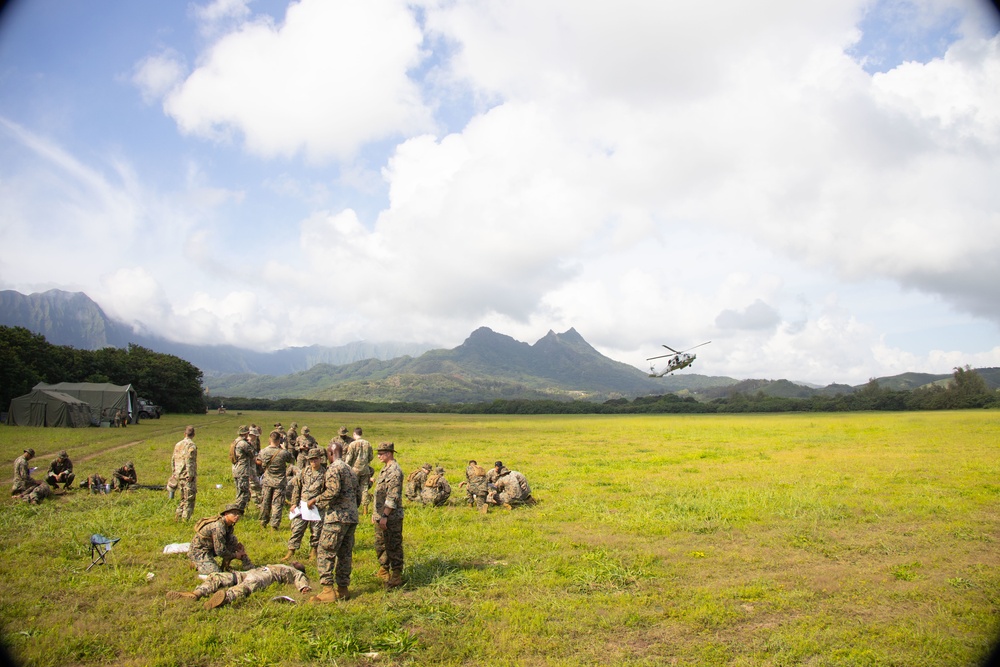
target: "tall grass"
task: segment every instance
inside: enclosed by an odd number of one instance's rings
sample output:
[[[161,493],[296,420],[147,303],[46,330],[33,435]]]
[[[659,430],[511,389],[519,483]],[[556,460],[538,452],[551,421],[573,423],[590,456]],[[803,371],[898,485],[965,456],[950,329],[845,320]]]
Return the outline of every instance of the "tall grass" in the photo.
[[[272,596],[309,597],[289,589],[267,591],[234,606],[207,612],[194,603],[165,601],[166,590],[190,590],[199,582],[183,556],[162,555],[166,543],[190,541],[192,526],[173,522],[174,502],[151,490],[95,497],[80,490],[33,508],[12,500],[0,517],[0,612],[3,641],[18,659],[33,665],[293,665],[307,664],[570,665],[969,665],[982,658],[1000,626],[1000,522],[1000,413],[980,412],[808,415],[486,417],[453,415],[356,415],[265,413],[167,417],[124,429],[44,429],[0,427],[0,458],[7,467],[29,445],[38,453],[39,478],[58,450],[69,449],[79,480],[96,471],[106,476],[128,458],[136,463],[140,483],[162,484],[169,473],[170,452],[188,422],[195,423],[199,450],[197,517],[215,513],[234,496],[226,452],[239,423],[308,425],[322,443],[341,426],[362,425],[370,441],[394,440],[405,472],[426,462],[446,467],[455,503],[442,508],[407,507],[405,587],[386,594],[376,578],[371,524],[358,526],[351,601],[334,605],[280,605]],[[458,482],[470,457],[489,467],[497,459],[527,475],[539,505],[481,515],[463,506]],[[252,509],[236,529],[256,563],[276,562],[286,550],[287,517],[278,536],[261,529]],[[102,565],[87,571],[91,533],[123,538]]]

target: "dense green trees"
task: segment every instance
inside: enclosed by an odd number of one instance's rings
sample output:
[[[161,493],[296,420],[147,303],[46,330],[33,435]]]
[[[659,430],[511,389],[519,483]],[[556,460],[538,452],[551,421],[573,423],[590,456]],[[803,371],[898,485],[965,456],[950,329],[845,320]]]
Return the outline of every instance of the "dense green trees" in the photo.
[[[63,382],[98,382],[122,385],[131,383],[139,394],[162,406],[168,412],[194,413],[204,411],[201,371],[190,363],[172,355],[157,353],[134,344],[125,349],[109,347],[94,351],[76,349],[71,347],[52,345],[42,336],[21,327],[0,327],[0,409],[6,410],[12,398],[28,393],[38,382],[54,383]]]

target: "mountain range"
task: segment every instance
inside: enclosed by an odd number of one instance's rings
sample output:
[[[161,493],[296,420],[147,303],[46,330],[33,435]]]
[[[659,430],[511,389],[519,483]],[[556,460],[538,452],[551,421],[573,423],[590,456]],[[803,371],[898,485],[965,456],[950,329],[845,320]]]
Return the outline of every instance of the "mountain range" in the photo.
[[[852,392],[858,387],[835,385],[819,388],[785,380],[738,379],[685,373],[655,379],[636,368],[601,355],[573,328],[559,334],[551,331],[532,345],[481,326],[460,345],[452,349],[434,349],[427,344],[357,342],[337,347],[298,347],[263,353],[225,345],[201,346],[178,343],[142,333],[108,317],[87,294],[52,290],[27,296],[13,291],[0,291],[0,325],[21,326],[45,336],[51,343],[88,349],[135,344],[187,360],[203,371],[206,390],[213,395],[267,398],[305,398],[323,400],[364,400],[382,402],[475,402],[506,398],[571,400],[575,398],[593,400],[671,393],[692,395],[705,399],[726,396],[736,391],[792,398]],[[891,389],[911,389],[929,384],[947,382],[952,375],[906,373],[877,380],[880,386]],[[1000,387],[1000,369],[977,369],[991,388]]]

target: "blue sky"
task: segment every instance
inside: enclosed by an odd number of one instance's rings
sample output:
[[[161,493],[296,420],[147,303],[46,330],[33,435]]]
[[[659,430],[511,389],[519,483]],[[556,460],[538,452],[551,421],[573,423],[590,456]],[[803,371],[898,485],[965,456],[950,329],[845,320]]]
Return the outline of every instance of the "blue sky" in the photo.
[[[712,339],[699,353],[697,373],[851,383],[905,371],[949,372],[955,365],[1000,366],[1000,66],[998,23],[988,4],[968,1],[763,3],[675,6],[636,0],[615,6],[588,2],[327,0],[82,5],[64,0],[18,0],[3,12],[0,29],[0,289],[85,291],[112,315],[144,330],[191,343],[229,343],[259,349],[368,340],[411,340],[452,347],[483,324],[527,342],[573,327],[604,354],[642,368],[663,342],[679,349]]]

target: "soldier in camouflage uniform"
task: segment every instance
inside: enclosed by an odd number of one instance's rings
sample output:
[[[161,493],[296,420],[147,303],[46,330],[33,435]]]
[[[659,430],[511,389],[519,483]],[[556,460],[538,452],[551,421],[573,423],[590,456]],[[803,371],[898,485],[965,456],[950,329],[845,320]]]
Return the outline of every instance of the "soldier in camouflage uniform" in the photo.
[[[137,475],[133,461],[128,461],[121,467],[115,470],[112,474],[112,490],[121,492],[128,489],[137,483]]]
[[[394,457],[394,444],[382,442],[377,449],[377,456],[384,465],[376,480],[372,522],[375,526],[375,547],[380,566],[377,576],[386,582],[386,588],[394,588],[402,585],[402,573],[404,565],[403,543],[402,539],[404,512],[402,500],[403,480],[403,472]]]
[[[251,478],[256,472],[256,451],[250,440],[250,428],[246,426],[240,426],[237,437],[230,446],[230,460],[232,464],[232,471],[236,492],[235,503],[245,510],[251,498]]]
[[[437,467],[433,473],[429,475],[421,491],[421,502],[426,505],[440,506],[446,503],[451,494],[452,490],[450,485],[444,476],[445,470],[441,467]]]
[[[39,482],[31,478],[31,468],[28,462],[36,456],[33,448],[24,449],[22,455],[15,460],[14,465],[14,478],[12,487],[11,496],[20,495],[36,486]]]
[[[295,475],[291,483],[292,491],[292,506],[294,512],[299,506],[301,501],[309,502],[322,492],[323,484],[326,468],[323,464],[325,456],[320,448],[316,447],[310,450],[306,457],[307,465]],[[310,560],[316,559],[322,527],[322,521],[308,521],[297,515],[291,519],[291,535],[287,546],[288,552],[281,560],[288,561],[301,545],[302,539],[308,527],[310,533]]]
[[[195,534],[190,544],[189,557],[199,573],[206,575],[227,570],[232,559],[241,559],[245,571],[254,566],[246,553],[244,546],[236,538],[234,532],[235,525],[243,515],[243,509],[236,503],[227,506],[218,516],[201,519],[196,525]],[[221,558],[221,566],[215,562],[215,558]]]
[[[324,518],[319,544],[317,565],[323,592],[312,598],[311,602],[326,602],[349,599],[349,586],[353,563],[353,551],[358,520],[358,504],[361,495],[354,472],[342,459],[342,450],[339,443],[332,442],[327,450],[330,463],[320,486],[321,492],[307,503],[320,509]]]
[[[359,508],[364,514],[368,514],[372,496],[370,492],[372,467],[370,467],[374,454],[371,444],[362,437],[363,433],[361,426],[354,429],[354,438],[347,446],[344,457],[346,462],[355,473],[362,496]]]
[[[428,476],[431,472],[433,468],[430,463],[425,463],[422,467],[411,473],[406,480],[405,495],[408,500],[416,502],[420,500],[421,493]]]
[[[298,470],[302,470],[308,467],[306,462],[306,458],[310,450],[319,447],[318,443],[314,437],[310,434],[310,430],[308,426],[304,426],[301,435],[297,436],[293,442],[291,439],[291,430],[289,434],[289,441],[295,443],[295,448],[296,460],[295,465]]]
[[[196,484],[197,470],[197,448],[193,440],[195,433],[195,428],[190,425],[185,428],[185,437],[175,444],[172,456],[172,479],[176,480],[178,489],[180,493],[180,501],[175,512],[175,519],[186,521],[190,519],[194,510],[197,488]]]
[[[459,487],[466,486],[466,501],[470,506],[474,506],[482,513],[486,513],[487,509],[486,499],[487,493],[487,472],[474,460],[470,460],[465,472],[466,481],[461,483]]]
[[[89,476],[81,485],[81,487],[89,488],[89,489],[92,494],[104,494],[107,490],[107,483],[105,478],[96,473]]]
[[[299,436],[298,430],[298,426],[297,422],[292,422],[289,427],[287,431],[286,436],[289,445],[297,444],[297,440]]]
[[[528,504],[534,504],[534,500],[531,496],[531,489],[524,475],[517,471],[510,471],[503,467],[500,476],[495,485],[496,489],[495,503],[509,509],[515,505]]]
[[[38,505],[43,499],[51,497],[54,493],[53,489],[47,482],[42,482],[23,492],[19,497],[32,505]]]
[[[209,597],[204,606],[209,610],[247,597],[253,593],[262,590],[275,583],[285,583],[294,585],[299,592],[309,592],[311,588],[302,563],[294,562],[288,565],[276,564],[267,565],[240,572],[218,572],[210,574],[193,592],[183,592],[171,591],[166,594],[166,599],[189,599],[198,600],[202,598]]]
[[[260,520],[263,527],[271,526],[272,530],[279,529],[284,503],[284,495],[286,480],[287,466],[294,463],[294,456],[291,452],[280,447],[282,434],[277,431],[271,431],[269,445],[260,452],[256,460],[258,464],[262,466],[264,470],[261,480],[262,490],[262,499],[260,507]]]
[[[259,506],[262,500],[262,495],[261,476],[263,471],[256,462],[256,457],[261,452],[260,441],[260,437],[261,433],[260,428],[255,425],[251,424],[246,438],[253,449],[254,457],[253,464],[249,467],[250,475],[250,486],[253,496],[254,502]]]
[[[73,471],[73,465],[68,455],[68,451],[63,450],[59,454],[57,458],[51,462],[50,467],[45,480],[48,485],[57,489],[59,484],[63,484],[63,489],[68,490],[75,479],[75,475]]]

